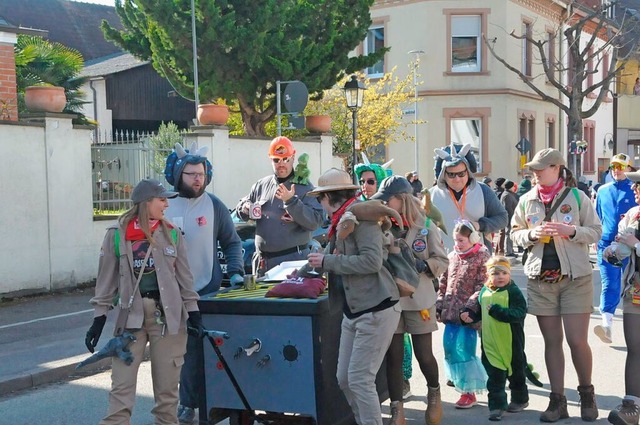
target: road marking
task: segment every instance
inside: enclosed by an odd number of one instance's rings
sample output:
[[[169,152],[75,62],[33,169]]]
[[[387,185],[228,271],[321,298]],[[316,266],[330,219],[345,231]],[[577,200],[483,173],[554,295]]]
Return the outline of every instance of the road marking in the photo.
[[[95,311],[93,309],[86,310],[70,313],[53,316],[40,318],[28,321],[22,322],[6,325],[0,326],[0,330],[19,326],[24,325],[50,320],[67,317],[68,317]]]

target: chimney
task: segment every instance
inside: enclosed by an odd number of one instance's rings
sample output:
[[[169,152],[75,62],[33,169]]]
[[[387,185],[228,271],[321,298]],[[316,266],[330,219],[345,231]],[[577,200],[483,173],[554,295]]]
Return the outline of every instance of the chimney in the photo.
[[[8,27],[0,25],[0,120],[18,121],[17,102],[16,74],[14,46],[17,41],[17,34]]]

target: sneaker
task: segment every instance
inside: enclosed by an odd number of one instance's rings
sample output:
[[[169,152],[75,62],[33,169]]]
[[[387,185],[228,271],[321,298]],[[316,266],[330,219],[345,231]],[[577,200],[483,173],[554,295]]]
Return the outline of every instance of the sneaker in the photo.
[[[503,410],[499,409],[495,410],[491,410],[488,419],[491,421],[501,421],[503,413]]]
[[[405,400],[412,396],[409,380],[404,380],[403,383],[403,390],[402,399]]]
[[[612,343],[612,331],[610,326],[596,325],[593,330],[596,336],[598,336],[601,340],[601,341],[605,343],[610,344]]]
[[[476,394],[472,393],[465,393],[463,394],[462,394],[459,400],[455,403],[455,407],[461,409],[467,409],[472,407],[477,404]]]
[[[177,416],[180,424],[185,424],[191,425],[195,418],[195,411],[193,408],[181,405],[178,405],[178,411]]]
[[[638,425],[640,417],[640,407],[632,400],[627,399],[623,399],[622,404],[618,406],[613,410],[611,410],[608,416],[608,420],[611,424],[618,425]]]
[[[527,406],[528,408],[529,403],[525,402],[526,403],[520,403],[510,402],[507,408],[507,412],[514,413],[522,412]]]

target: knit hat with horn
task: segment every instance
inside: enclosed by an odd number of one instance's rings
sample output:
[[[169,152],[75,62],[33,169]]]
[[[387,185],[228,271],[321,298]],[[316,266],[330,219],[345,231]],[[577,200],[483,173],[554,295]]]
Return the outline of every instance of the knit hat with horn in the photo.
[[[213,171],[212,165],[205,155],[206,155],[208,148],[204,146],[198,149],[195,141],[187,151],[180,143],[176,143],[174,151],[167,157],[165,170],[164,172],[167,182],[172,185],[177,191],[180,182],[180,178],[186,164],[204,164],[207,185],[212,181]]]

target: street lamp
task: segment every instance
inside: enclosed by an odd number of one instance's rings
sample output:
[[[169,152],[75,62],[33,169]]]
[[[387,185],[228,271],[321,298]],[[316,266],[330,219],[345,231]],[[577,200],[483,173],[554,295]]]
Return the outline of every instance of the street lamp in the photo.
[[[415,156],[415,169],[420,175],[419,166],[419,158],[418,135],[418,96],[417,75],[417,71],[419,66],[420,56],[426,53],[422,50],[412,50],[407,53],[415,55],[415,60],[413,64],[413,74],[414,96],[414,122]]]
[[[355,167],[357,160],[356,145],[357,123],[357,110],[362,107],[365,87],[359,80],[358,82],[356,75],[352,75],[349,81],[346,82],[343,88],[347,107],[352,111],[352,174],[356,185],[358,184],[355,172]]]

